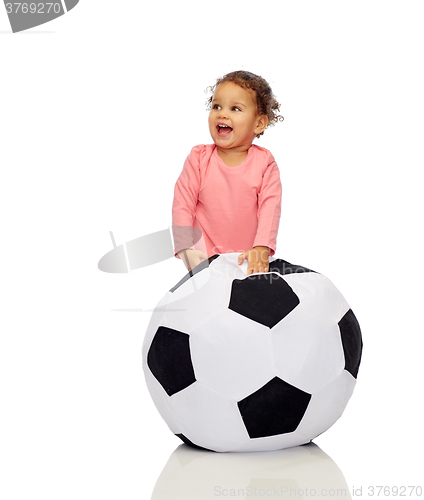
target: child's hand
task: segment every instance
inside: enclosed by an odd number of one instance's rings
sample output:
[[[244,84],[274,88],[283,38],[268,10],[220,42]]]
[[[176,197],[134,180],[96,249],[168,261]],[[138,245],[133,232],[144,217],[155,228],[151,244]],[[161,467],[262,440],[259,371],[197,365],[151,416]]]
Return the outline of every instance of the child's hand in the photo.
[[[269,248],[264,246],[257,246],[243,253],[238,257],[238,264],[241,265],[246,258],[248,261],[247,277],[248,276],[253,273],[262,272],[268,272],[269,268]]]
[[[208,259],[208,255],[200,250],[190,249],[186,249],[178,252],[179,257],[182,259],[188,271],[190,271],[205,259]]]

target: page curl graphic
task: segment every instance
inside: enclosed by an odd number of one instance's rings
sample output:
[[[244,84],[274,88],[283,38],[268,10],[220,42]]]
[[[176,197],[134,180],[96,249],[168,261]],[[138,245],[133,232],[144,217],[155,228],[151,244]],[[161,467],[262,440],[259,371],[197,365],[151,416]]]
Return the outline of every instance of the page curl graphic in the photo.
[[[4,4],[6,9],[13,33],[23,31],[49,22],[65,14],[75,7],[79,2],[79,0],[63,0],[16,2],[14,1],[4,0]]]
[[[162,262],[170,258],[174,257],[174,248],[170,228],[142,236],[117,246],[112,232],[110,232],[113,246],[113,249],[108,252],[99,260],[98,267],[101,271],[112,273],[128,273],[134,270]],[[200,240],[202,236],[202,231],[198,228],[190,226],[172,226],[172,234],[175,242],[182,248],[189,248]]]

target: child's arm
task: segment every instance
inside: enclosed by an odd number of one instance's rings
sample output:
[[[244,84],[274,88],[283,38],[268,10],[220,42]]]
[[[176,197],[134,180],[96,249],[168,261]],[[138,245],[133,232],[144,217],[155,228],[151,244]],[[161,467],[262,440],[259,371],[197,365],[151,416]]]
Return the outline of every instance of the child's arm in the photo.
[[[239,255],[239,264],[242,264],[244,260],[248,260],[247,276],[253,273],[269,271],[269,256],[274,254],[275,250],[281,209],[281,193],[282,191],[279,171],[274,159],[271,154],[271,160],[264,174],[260,191],[258,195],[258,229],[253,244],[253,248]]]
[[[239,255],[238,260],[240,266],[247,258],[248,262],[247,276],[253,273],[264,272],[268,272],[269,268],[269,255],[270,251],[269,247],[261,246],[257,246]]]
[[[188,248],[193,247],[198,240],[195,237],[194,221],[200,186],[200,173],[199,166],[200,160],[201,146],[195,146],[191,151],[184,163],[183,169],[175,185],[174,192],[174,198],[172,208],[172,221],[174,241],[174,251],[176,256],[180,257],[180,252]],[[188,230],[191,226],[192,231]]]
[[[258,225],[256,235],[254,239],[252,247],[265,247],[269,248],[269,255],[271,256],[275,253],[277,237],[281,212],[281,201],[282,189],[278,167],[273,158],[264,173],[260,190],[258,194]]]

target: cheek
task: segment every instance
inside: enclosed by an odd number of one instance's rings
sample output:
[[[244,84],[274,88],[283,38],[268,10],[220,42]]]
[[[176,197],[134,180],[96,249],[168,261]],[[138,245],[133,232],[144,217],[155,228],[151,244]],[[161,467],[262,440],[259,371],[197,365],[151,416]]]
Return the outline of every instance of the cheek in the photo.
[[[236,124],[240,131],[245,131],[249,129],[250,128],[250,124],[248,120],[246,120],[241,117],[241,118],[237,120]]]
[[[212,132],[216,131],[215,125],[215,121],[213,117],[210,115],[209,114],[208,123],[210,133],[214,133]]]

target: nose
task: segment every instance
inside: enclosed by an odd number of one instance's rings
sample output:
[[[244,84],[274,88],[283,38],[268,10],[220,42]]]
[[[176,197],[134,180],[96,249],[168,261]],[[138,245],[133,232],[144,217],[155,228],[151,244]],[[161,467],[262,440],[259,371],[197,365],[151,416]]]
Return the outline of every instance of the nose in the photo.
[[[218,118],[224,119],[228,119],[228,113],[226,113],[224,109],[220,109],[218,114]]]

